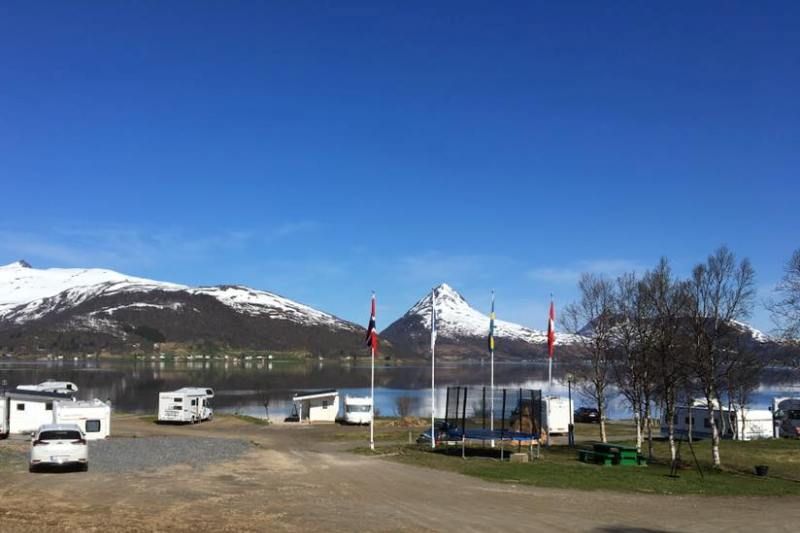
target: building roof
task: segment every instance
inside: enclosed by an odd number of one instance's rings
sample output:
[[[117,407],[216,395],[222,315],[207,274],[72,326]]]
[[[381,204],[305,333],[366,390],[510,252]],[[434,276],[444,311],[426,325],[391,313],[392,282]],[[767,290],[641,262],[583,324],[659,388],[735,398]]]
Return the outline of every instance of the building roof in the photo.
[[[304,393],[298,394],[296,393],[293,398],[295,400],[303,400],[334,396],[338,396],[338,390],[334,389],[325,389],[327,390],[309,391]]]

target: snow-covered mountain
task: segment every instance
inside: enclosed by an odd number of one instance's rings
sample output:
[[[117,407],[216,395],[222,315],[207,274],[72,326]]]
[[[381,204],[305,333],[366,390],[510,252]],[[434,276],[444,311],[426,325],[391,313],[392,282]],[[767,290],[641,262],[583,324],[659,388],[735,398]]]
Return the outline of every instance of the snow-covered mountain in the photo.
[[[446,354],[479,356],[486,353],[489,327],[489,317],[469,305],[465,298],[449,285],[441,284],[421,299],[400,318],[385,329],[381,334],[396,346],[417,352],[424,352],[430,344],[430,321],[432,300],[435,299],[436,305],[437,350]],[[523,358],[532,358],[543,354],[547,343],[547,333],[502,320],[495,320],[496,355]],[[574,336],[564,333],[557,333],[556,345],[571,345],[577,340]]]
[[[23,260],[0,267],[0,347],[6,350],[31,349],[30,337],[36,337],[36,350],[73,348],[77,351],[107,347],[120,350],[140,348],[143,340],[137,333],[145,332],[145,342],[210,343],[219,346],[327,353],[359,350],[363,328],[333,315],[269,292],[238,286],[193,287],[135,277],[104,269],[33,268]]]

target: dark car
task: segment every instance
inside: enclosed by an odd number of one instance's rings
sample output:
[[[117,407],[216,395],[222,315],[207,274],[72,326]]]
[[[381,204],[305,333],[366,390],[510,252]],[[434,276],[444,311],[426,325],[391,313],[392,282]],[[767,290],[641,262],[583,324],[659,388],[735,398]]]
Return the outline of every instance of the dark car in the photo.
[[[599,413],[597,409],[588,407],[581,407],[574,412],[574,418],[575,422],[584,423],[600,423],[600,418]]]

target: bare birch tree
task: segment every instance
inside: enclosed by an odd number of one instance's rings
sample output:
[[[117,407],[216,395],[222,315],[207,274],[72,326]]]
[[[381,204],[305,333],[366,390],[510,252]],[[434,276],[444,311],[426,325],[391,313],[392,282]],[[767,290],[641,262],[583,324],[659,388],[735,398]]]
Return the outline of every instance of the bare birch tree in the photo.
[[[777,286],[778,299],[767,303],[773,321],[784,338],[797,341],[800,337],[800,249],[796,249],[785,268],[784,276]]]
[[[666,258],[662,258],[654,270],[647,273],[643,281],[644,292],[653,309],[652,354],[651,361],[652,371],[657,380],[656,393],[660,402],[666,423],[672,461],[676,458],[675,429],[675,417],[678,395],[684,385],[686,373],[686,316],[689,306],[689,296],[686,283],[676,279]],[[652,442],[651,429],[648,425],[648,441]]]
[[[613,317],[613,284],[606,278],[592,274],[583,273],[578,284],[580,300],[567,306],[562,313],[562,324],[567,331],[581,335],[581,345],[589,364],[576,366],[576,374],[581,392],[585,396],[592,399],[596,406],[600,420],[600,440],[607,443],[606,423],[607,411],[607,392],[612,376],[611,360]]]
[[[692,330],[692,351],[691,355],[692,371],[705,397],[710,421],[712,437],[712,460],[714,468],[719,468],[721,464],[719,445],[721,434],[714,412],[715,405],[721,409],[720,393],[724,390],[726,363],[733,350],[733,340],[737,332],[733,322],[748,317],[754,295],[754,270],[746,258],[737,264],[734,254],[725,247],[721,247],[704,262],[694,268],[689,282],[690,292],[690,315]]]

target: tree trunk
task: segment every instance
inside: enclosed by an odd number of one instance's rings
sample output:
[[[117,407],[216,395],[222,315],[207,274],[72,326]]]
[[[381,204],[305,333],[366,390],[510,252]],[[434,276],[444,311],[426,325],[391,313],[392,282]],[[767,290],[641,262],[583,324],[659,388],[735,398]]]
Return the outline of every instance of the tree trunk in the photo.
[[[653,459],[653,450],[652,429],[651,408],[650,403],[648,400],[645,406],[645,421],[647,434],[648,448],[648,462]]]
[[[712,433],[711,452],[712,450],[712,464],[715,469],[721,468],[720,449],[719,450],[720,438],[719,428],[714,415],[714,407],[709,394],[706,398]]]
[[[607,441],[607,436],[605,422],[605,411],[602,405],[598,402],[598,410],[600,429],[600,434],[601,442],[606,443]]]
[[[640,413],[640,408],[636,408],[634,411],[634,419],[636,427],[636,443],[637,453],[641,454],[642,450],[643,436],[643,422],[642,417]]]

